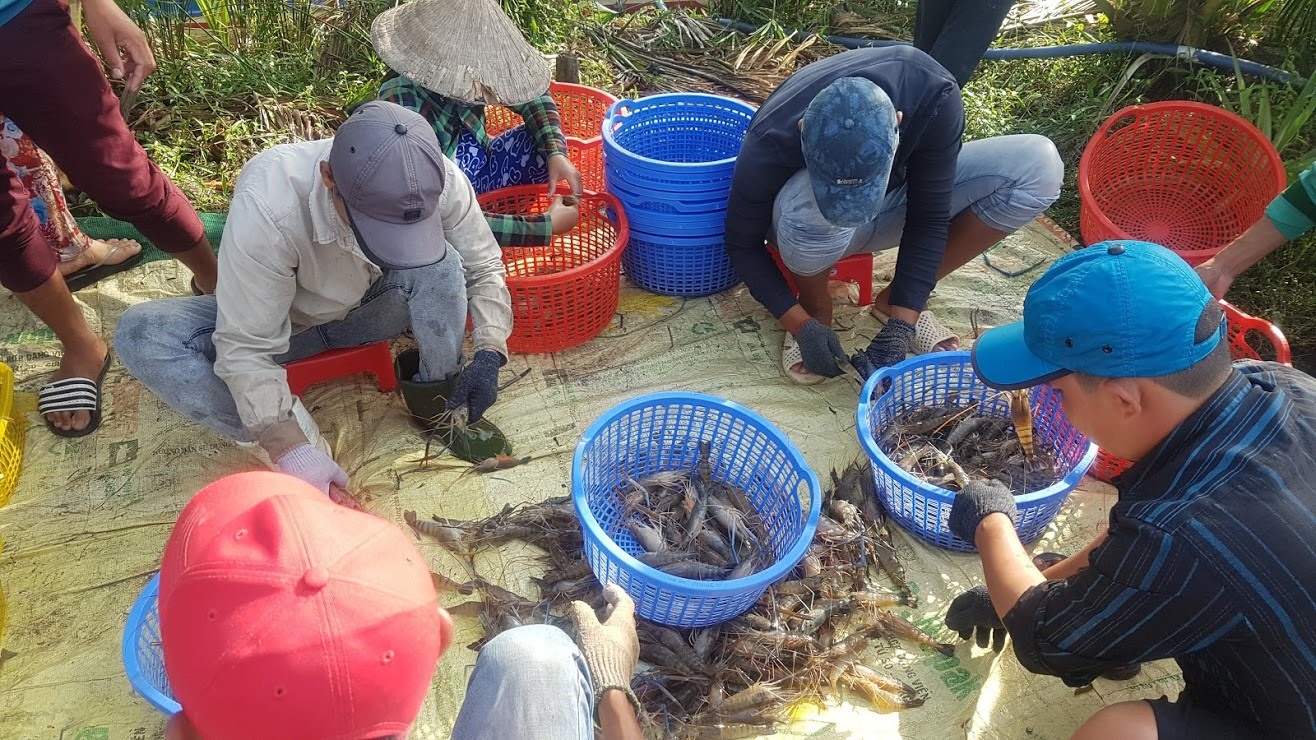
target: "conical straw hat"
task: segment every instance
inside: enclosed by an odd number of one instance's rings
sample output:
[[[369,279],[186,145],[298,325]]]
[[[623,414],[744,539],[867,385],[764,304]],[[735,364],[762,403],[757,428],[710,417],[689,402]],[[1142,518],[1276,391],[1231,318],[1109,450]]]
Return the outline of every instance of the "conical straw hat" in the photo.
[[[372,25],[372,43],[378,55],[389,67],[432,92],[469,103],[517,105],[531,101],[547,92],[551,77],[548,63],[539,52],[526,41],[517,27],[494,0],[413,0],[377,16]]]

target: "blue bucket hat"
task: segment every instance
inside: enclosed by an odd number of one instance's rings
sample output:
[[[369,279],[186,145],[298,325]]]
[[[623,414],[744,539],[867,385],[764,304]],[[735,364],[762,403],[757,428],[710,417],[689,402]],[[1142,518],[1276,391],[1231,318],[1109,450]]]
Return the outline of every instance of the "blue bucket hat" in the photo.
[[[1213,298],[1191,267],[1173,251],[1152,243],[1132,241],[1111,241],[1078,250],[1057,260],[1030,289],[1024,302],[1023,321],[989,330],[975,344],[972,354],[974,369],[988,386],[1009,391],[1048,382],[1075,371],[1102,378],[1157,377],[1185,370],[1209,355],[1226,335],[1222,311],[1219,329],[1199,341],[1198,324]]]
[[[874,220],[884,199],[899,138],[895,107],[886,92],[870,80],[857,77],[843,77],[832,82],[814,97],[803,115],[802,149],[817,205],[825,219],[836,226],[857,227]]]

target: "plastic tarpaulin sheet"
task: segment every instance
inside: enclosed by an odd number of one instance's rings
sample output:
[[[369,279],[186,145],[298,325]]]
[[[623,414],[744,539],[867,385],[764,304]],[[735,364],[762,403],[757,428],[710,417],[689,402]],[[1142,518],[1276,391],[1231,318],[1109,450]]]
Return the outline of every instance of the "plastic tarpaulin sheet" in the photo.
[[[108,415],[99,433],[71,441],[48,434],[35,414],[32,396],[57,364],[58,343],[11,295],[0,298],[0,358],[14,367],[30,422],[22,479],[11,503],[0,511],[0,582],[9,606],[0,660],[0,737],[135,740],[162,736],[164,718],[131,692],[118,651],[127,612],[158,565],[165,540],[180,509],[199,488],[224,475],[261,466],[254,457],[176,414],[116,364],[104,384]],[[686,300],[653,295],[625,285],[618,314],[602,336],[578,348],[551,355],[514,356],[503,370],[503,380],[530,371],[504,391],[490,414],[531,464],[486,476],[460,475],[466,465],[447,455],[416,471],[424,445],[396,394],[381,394],[362,376],[314,386],[304,396],[366,510],[401,525],[404,509],[459,518],[487,517],[505,505],[568,493],[572,453],[582,431],[609,407],[644,392],[694,390],[735,400],[764,415],[792,439],[821,478],[862,455],[854,430],[858,384],[848,377],[805,388],[791,383],[780,372],[781,329],[741,286],[720,295]],[[781,736],[949,738],[1063,738],[1104,704],[1177,693],[1181,683],[1174,663],[1149,664],[1135,680],[1117,683],[1101,680],[1080,696],[1055,678],[1027,674],[1008,649],[998,655],[961,642],[952,658],[894,641],[872,646],[865,662],[912,684],[927,698],[924,706],[895,714],[875,714],[857,694],[832,699],[825,708],[798,708]],[[1006,271],[1041,263],[1027,275],[1009,279],[976,260],[941,283],[929,307],[968,344],[979,329],[1017,319],[1028,283],[1070,246],[1051,230],[1034,223],[991,252],[992,262]],[[903,613],[943,641],[954,638],[940,623],[949,599],[982,580],[977,557],[941,551],[897,530],[900,553],[918,592],[919,606]],[[85,315],[108,342],[118,317],[130,304],[188,294],[188,274],[177,262],[154,261],[78,294]],[[479,637],[474,618],[459,618],[455,645],[442,660],[412,738],[447,737],[476,654],[462,647]],[[1088,479],[1032,551],[1074,552],[1103,529],[1114,490]],[[483,552],[476,561],[481,574],[527,594],[539,567],[525,547]],[[879,326],[853,299],[854,289],[837,297],[837,323],[846,349],[864,346]],[[461,579],[461,563],[432,541],[418,542],[434,570]],[[878,255],[874,269],[880,286],[894,265],[894,253]],[[467,597],[445,597],[451,607]]]

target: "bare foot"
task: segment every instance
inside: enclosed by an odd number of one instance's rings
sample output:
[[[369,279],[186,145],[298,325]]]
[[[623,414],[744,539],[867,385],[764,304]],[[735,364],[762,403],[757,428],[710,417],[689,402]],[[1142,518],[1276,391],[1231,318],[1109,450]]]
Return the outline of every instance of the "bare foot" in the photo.
[[[99,264],[116,265],[128,261],[141,252],[142,248],[138,241],[127,239],[116,239],[106,240],[90,239],[90,247],[73,260],[66,262],[60,262],[58,266],[61,274],[66,277],[86,268]]]
[[[109,350],[104,341],[97,337],[94,344],[76,347],[66,345],[59,369],[51,376],[50,381],[74,378],[84,378],[96,382]],[[72,412],[62,411],[47,414],[46,417],[54,427],[64,431],[82,431],[91,423],[91,413],[87,411]]]
[[[955,351],[960,349],[960,344],[958,338],[949,338],[935,345],[934,346],[934,351],[938,352],[949,351]]]

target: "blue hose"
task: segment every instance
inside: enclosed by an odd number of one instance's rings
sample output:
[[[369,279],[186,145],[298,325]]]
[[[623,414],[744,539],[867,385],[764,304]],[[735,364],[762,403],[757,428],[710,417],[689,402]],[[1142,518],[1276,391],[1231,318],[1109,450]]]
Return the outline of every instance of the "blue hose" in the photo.
[[[1107,53],[1152,54],[1167,56],[1231,72],[1237,69],[1250,76],[1288,84],[1302,84],[1304,80],[1288,72],[1255,62],[1236,58],[1228,55],[1187,46],[1155,42],[1128,41],[1062,45],[1028,48],[990,48],[984,53],[983,59],[1001,60],[1051,58]],[[902,41],[872,40],[830,35],[821,37],[831,43],[851,49],[909,44]],[[718,24],[746,34],[757,32],[757,26],[720,17]],[[818,34],[804,34],[793,32],[803,38]]]

